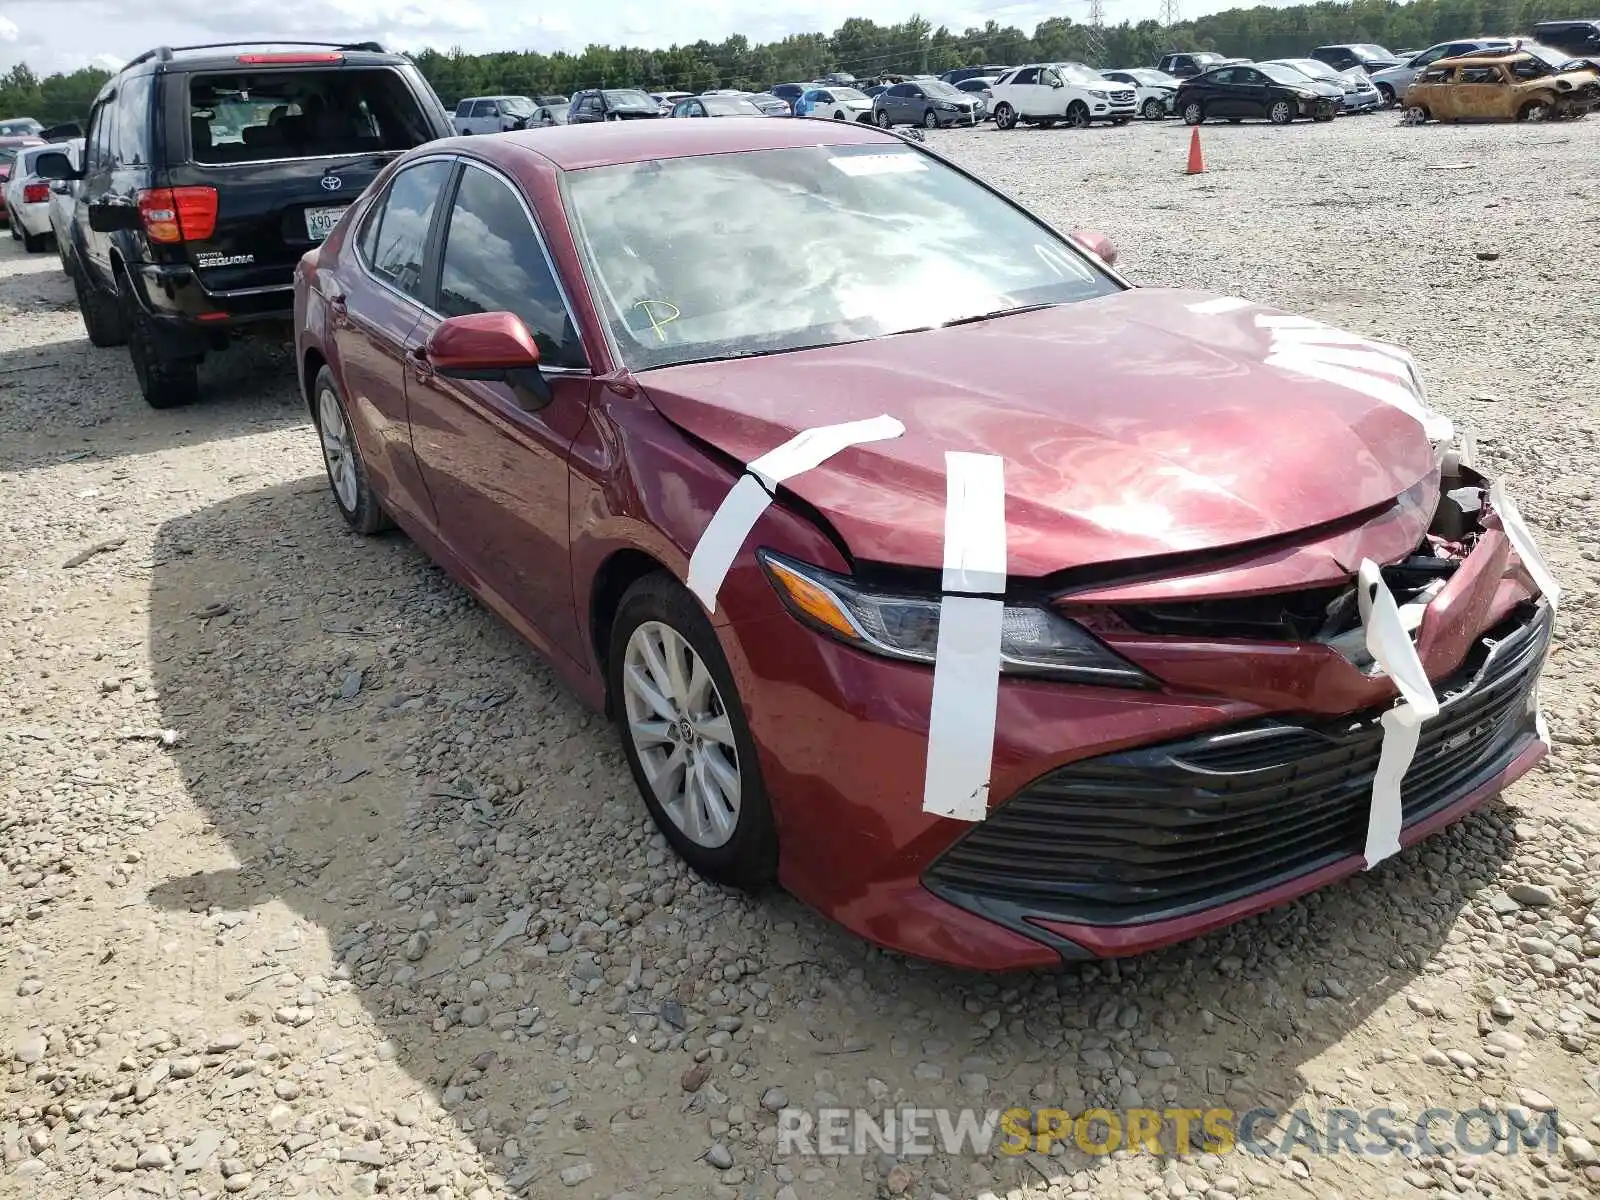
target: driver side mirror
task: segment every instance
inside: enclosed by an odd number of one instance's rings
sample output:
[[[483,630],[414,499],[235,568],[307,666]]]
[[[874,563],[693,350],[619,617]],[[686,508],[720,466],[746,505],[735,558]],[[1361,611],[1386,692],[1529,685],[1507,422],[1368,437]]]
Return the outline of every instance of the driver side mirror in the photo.
[[[1103,234],[1092,231],[1074,231],[1070,236],[1079,246],[1100,260],[1108,267],[1114,267],[1117,257],[1117,250],[1113,242]]]
[[[82,173],[73,167],[72,162],[65,153],[58,151],[50,151],[38,155],[35,160],[34,172],[40,179],[67,181],[82,179]]]
[[[517,315],[503,311],[462,315],[443,320],[426,341],[423,356],[437,374],[452,379],[502,383],[516,390],[519,401],[527,411],[535,411],[549,404],[553,398],[550,386],[540,370],[540,354],[532,335]]]
[[[1064,87],[1064,81],[1058,77],[1052,79],[1050,86],[1055,89],[1060,89]]]

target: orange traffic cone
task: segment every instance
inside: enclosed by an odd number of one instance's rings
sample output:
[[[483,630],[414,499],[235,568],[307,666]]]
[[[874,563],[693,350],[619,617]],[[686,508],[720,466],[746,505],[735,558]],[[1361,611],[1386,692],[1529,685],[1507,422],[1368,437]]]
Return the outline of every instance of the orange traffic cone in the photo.
[[[1200,131],[1198,125],[1192,129],[1186,174],[1192,175],[1206,172],[1206,167],[1200,139]]]

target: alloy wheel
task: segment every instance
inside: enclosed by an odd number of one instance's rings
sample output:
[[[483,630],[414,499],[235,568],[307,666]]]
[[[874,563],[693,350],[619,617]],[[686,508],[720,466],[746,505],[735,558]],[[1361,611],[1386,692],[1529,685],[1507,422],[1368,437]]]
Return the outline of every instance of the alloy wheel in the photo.
[[[327,471],[338,502],[347,513],[355,512],[359,503],[359,491],[354,458],[355,448],[339,402],[331,388],[324,388],[318,396],[318,424]]]
[[[682,635],[662,621],[644,621],[633,631],[626,647],[623,666],[623,693],[627,730],[654,797],[678,829],[694,844],[713,850],[733,838],[740,818],[742,785],[733,730],[722,698],[705,662]]]
[[[1293,117],[1293,110],[1289,102],[1280,100],[1272,105],[1269,114],[1269,120],[1276,124],[1286,124],[1291,122]]]
[[[1197,102],[1191,102],[1185,107],[1184,114],[1185,123],[1194,127],[1203,123],[1204,113],[1202,106]]]

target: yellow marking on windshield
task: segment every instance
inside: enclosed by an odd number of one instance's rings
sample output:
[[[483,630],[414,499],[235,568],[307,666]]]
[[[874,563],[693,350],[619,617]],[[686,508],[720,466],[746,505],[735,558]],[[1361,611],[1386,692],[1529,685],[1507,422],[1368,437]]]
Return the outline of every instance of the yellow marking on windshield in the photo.
[[[681,311],[676,305],[664,300],[645,300],[636,302],[635,306],[643,309],[659,342],[665,342],[664,326],[679,318]],[[658,317],[655,310],[656,305],[671,311],[663,319]]]

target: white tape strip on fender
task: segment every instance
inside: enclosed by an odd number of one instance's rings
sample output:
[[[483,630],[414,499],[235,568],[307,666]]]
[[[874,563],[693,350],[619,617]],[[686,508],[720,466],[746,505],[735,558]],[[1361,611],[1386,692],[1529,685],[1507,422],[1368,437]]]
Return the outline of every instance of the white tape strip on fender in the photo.
[[[1553,616],[1558,609],[1561,592],[1560,586],[1529,531],[1515,503],[1505,491],[1502,481],[1497,480],[1490,488],[1489,497],[1513,548],[1538,589],[1550,605]],[[1553,747],[1546,718],[1539,700],[1539,688],[1536,684],[1529,697],[1528,706],[1534,717],[1537,734],[1548,750]]]
[[[773,490],[787,479],[814,468],[849,446],[899,437],[905,432],[902,422],[886,415],[866,420],[807,429],[776,448],[752,461],[718,508],[691,554],[687,585],[709,612],[715,613],[717,593],[742,546],[773,498]]]
[[[1004,463],[999,456],[958,452],[946,452],[947,492],[943,586],[936,651],[923,804],[924,812],[966,821],[982,821],[987,815],[997,711],[1006,573],[1006,548]]]
[[[1378,565],[1369,559],[1362,561],[1358,573],[1358,603],[1368,652],[1401,692],[1401,702],[1382,715],[1383,740],[1372,788],[1364,861],[1369,869],[1400,850],[1399,837],[1403,822],[1401,784],[1416,752],[1422,722],[1439,714],[1439,704],[1393,596],[1384,583]]]

